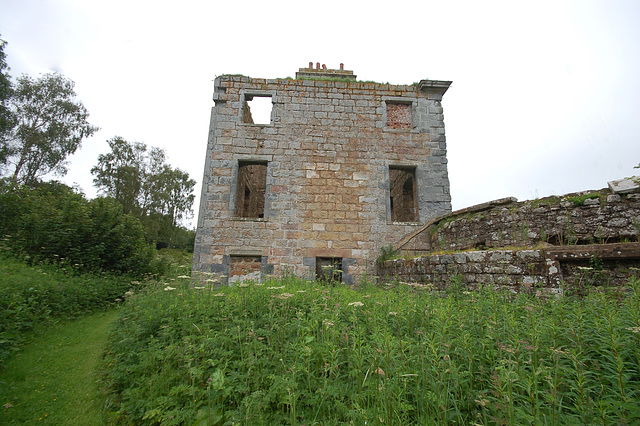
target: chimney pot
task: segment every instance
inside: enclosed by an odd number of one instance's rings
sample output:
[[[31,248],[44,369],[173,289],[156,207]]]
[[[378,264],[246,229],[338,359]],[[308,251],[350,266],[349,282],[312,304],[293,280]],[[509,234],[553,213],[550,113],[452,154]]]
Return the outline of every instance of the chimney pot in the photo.
[[[316,64],[316,69],[320,69],[320,64],[318,61]]]
[[[313,62],[309,62],[309,68],[312,69],[313,67]]]
[[[342,63],[340,63],[340,70],[344,70],[344,64]]]

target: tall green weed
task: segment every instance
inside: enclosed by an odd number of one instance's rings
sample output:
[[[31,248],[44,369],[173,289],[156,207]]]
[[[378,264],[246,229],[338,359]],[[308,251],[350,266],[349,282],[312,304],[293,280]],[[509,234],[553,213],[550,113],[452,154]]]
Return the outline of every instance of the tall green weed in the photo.
[[[446,294],[432,291],[429,286],[398,284],[382,288],[366,285],[356,290],[340,286],[325,286],[292,278],[228,287],[192,287],[187,277],[148,289],[128,301],[117,322],[105,360],[104,380],[111,394],[110,407],[120,421],[137,424],[343,424],[495,424],[634,424],[640,421],[640,281],[630,281],[627,295],[621,298],[595,292],[583,299],[564,298],[542,299],[485,289],[474,293]]]

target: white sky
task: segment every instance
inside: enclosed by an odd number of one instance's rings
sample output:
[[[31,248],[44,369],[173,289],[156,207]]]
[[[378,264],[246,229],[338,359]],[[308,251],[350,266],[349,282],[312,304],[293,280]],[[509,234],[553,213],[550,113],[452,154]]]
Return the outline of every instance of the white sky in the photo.
[[[9,43],[5,49],[12,77],[57,71],[76,82],[76,94],[89,110],[91,123],[102,127],[74,156],[65,183],[78,183],[89,197],[95,196],[90,168],[97,163],[98,155],[109,151],[106,141],[116,135],[166,149],[169,164],[187,171],[198,183],[196,195],[200,193],[215,75],[235,73],[265,78],[292,77],[312,60],[336,69],[342,62],[362,80],[407,84],[424,79],[453,80],[443,102],[453,210],[511,195],[521,200],[605,187],[608,181],[640,173],[632,168],[640,162],[640,0],[430,1],[363,2],[326,0],[321,2],[246,0],[241,1],[31,0],[0,0],[0,37]]]

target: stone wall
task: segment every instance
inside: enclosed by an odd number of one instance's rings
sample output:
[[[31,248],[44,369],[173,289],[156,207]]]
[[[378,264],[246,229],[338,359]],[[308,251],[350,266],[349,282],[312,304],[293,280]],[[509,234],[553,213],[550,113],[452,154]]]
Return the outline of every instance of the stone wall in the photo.
[[[457,282],[471,289],[486,285],[507,287],[517,292],[556,293],[568,288],[576,292],[583,292],[589,285],[622,286],[632,277],[638,277],[640,270],[640,193],[619,194],[607,190],[591,191],[517,203],[513,198],[501,199],[447,214],[429,221],[419,229],[406,236],[394,247],[407,258],[386,261],[379,265],[378,275],[385,280],[397,279],[403,281],[431,284],[441,289]],[[411,258],[419,253],[425,255]]]
[[[570,245],[637,241],[640,233],[640,194],[616,194],[607,189],[566,195],[562,197],[551,197],[523,202],[517,202],[512,198],[500,200],[451,213],[431,221],[399,242],[395,248],[410,253],[424,253],[441,250],[460,250],[507,247],[533,247],[539,243],[547,243],[553,245]]]
[[[501,287],[517,292],[540,294],[556,294],[569,289],[575,293],[582,293],[591,285],[618,287],[624,285],[631,277],[640,277],[640,243],[619,243],[572,246],[549,247],[537,249],[469,251],[399,259],[385,261],[379,268],[379,277],[386,282],[396,280],[406,282],[432,285],[439,289],[445,289],[456,283],[467,289],[474,290],[480,286]]]
[[[392,244],[427,221],[451,210],[447,169],[446,146],[441,99],[451,82],[424,80],[414,85],[394,85],[342,80],[354,74],[344,70],[309,69],[300,69],[305,78],[339,75],[340,81],[316,79],[263,79],[240,76],[219,76],[214,82],[214,98],[194,253],[193,271],[218,273],[229,276],[231,256],[250,256],[261,259],[263,272],[292,272],[300,276],[315,278],[318,260],[340,259],[343,281],[353,284],[365,271],[372,275],[381,247]],[[401,205],[415,209],[409,214],[394,215],[405,221],[393,221],[392,204],[388,171],[394,167],[409,171],[413,187],[405,191]],[[247,101],[256,97],[269,97],[273,105],[269,124],[253,124]],[[263,206],[252,198],[264,188]],[[265,170],[264,182],[251,180],[260,178],[257,170]],[[255,165],[253,173],[242,172],[247,165]]]

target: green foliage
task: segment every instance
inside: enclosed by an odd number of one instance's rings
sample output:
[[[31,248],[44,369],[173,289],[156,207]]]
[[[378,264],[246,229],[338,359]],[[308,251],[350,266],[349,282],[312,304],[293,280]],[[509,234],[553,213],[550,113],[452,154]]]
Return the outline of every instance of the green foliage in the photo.
[[[383,264],[385,261],[393,259],[398,257],[398,250],[395,250],[392,245],[388,245],[390,246],[383,246],[381,249],[381,255],[378,257],[377,262],[379,264]]]
[[[5,165],[9,154],[6,142],[9,132],[13,127],[15,123],[13,114],[9,107],[9,103],[12,93],[12,87],[10,77],[8,73],[9,68],[8,68],[6,60],[6,55],[4,51],[6,44],[4,40],[0,39],[0,168]]]
[[[599,199],[601,194],[597,193],[588,193],[581,195],[577,196],[573,196],[567,197],[568,201],[573,203],[575,207],[576,206],[582,206],[587,199]]]
[[[394,285],[385,289],[364,285],[356,291],[344,286],[329,287],[290,278],[230,287],[192,287],[187,277],[142,292],[126,304],[115,326],[105,361],[104,381],[112,395],[111,408],[122,423],[133,424],[264,424],[566,424],[636,424],[640,419],[640,281],[632,281],[624,298],[594,292],[583,299],[563,298],[541,299],[487,290],[451,295],[428,291],[429,286]]]
[[[107,141],[111,149],[110,153],[99,155],[97,165],[91,168],[91,172],[94,176],[93,183],[100,193],[113,198],[120,203],[125,213],[144,215],[153,203],[151,189],[153,185],[152,177],[165,162],[165,154],[163,150],[156,148],[149,150],[145,144],[137,142],[129,142],[120,137],[115,137]]]
[[[179,222],[190,215],[195,197],[193,193],[195,182],[187,173],[179,169],[174,169],[165,163],[166,159],[164,150],[153,147],[149,148],[144,144],[137,142],[129,142],[119,137],[115,137],[108,141],[112,152],[99,155],[98,164],[91,169],[94,184],[101,194],[112,197],[121,204],[124,212],[135,215],[141,219],[144,226],[146,239],[150,243],[154,243],[159,247],[174,247],[174,236],[184,239],[180,229]]]
[[[47,328],[45,333],[39,333],[15,355],[7,360],[0,372],[0,399],[4,407],[0,407],[0,425],[21,425],[41,423],[57,425],[109,425],[114,423],[109,421],[104,410],[104,397],[94,375],[100,361],[105,346],[110,325],[117,315],[117,311],[113,309],[85,316],[81,318],[68,321],[63,320]]]
[[[131,280],[125,277],[105,274],[79,274],[70,269],[63,269],[42,263],[31,267],[21,261],[5,256],[0,256],[0,364],[27,338],[29,331],[41,328],[54,320],[75,317],[82,314],[106,308],[115,304],[132,285]]]
[[[6,243],[14,252],[31,261],[43,261],[54,262],[83,270],[108,271],[138,275],[155,272],[153,260],[153,250],[146,245],[142,227],[137,218],[122,213],[122,207],[112,199],[99,198],[87,201],[82,194],[77,193],[67,186],[56,182],[41,183],[34,189],[12,185],[7,185],[0,188],[0,232]]]
[[[49,173],[64,175],[67,171],[65,160],[78,149],[83,139],[92,135],[99,129],[88,123],[88,112],[82,103],[77,99],[74,90],[74,82],[57,73],[50,73],[34,79],[26,75],[19,77],[10,99],[10,108],[17,121],[5,146],[8,162],[12,168],[12,179],[16,182],[33,185],[43,176]]]

